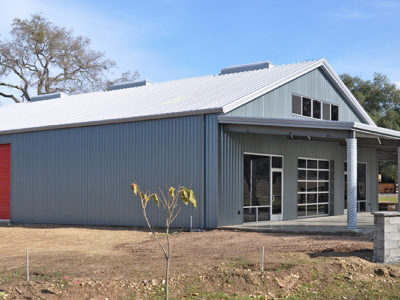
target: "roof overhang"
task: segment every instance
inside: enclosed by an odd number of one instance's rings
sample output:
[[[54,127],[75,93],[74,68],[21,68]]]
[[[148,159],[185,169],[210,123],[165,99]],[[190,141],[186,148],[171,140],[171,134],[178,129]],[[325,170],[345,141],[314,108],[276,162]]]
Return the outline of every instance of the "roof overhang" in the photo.
[[[381,159],[394,159],[394,154],[397,154],[397,148],[400,147],[400,132],[375,126],[353,122],[312,120],[300,118],[296,119],[263,118],[241,117],[237,117],[222,115],[218,116],[218,122],[224,125],[224,132],[252,133],[259,134],[282,135],[286,136],[292,139],[302,139],[339,142],[345,146],[345,139],[355,136],[358,140],[358,147],[375,148],[382,152],[387,152],[388,155],[381,155]]]

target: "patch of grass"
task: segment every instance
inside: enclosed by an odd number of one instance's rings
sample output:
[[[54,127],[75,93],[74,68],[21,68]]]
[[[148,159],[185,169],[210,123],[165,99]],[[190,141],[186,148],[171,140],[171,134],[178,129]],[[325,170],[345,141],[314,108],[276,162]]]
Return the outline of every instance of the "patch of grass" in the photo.
[[[165,299],[165,294],[164,285],[158,285],[153,287],[152,288],[152,292],[148,299]],[[170,287],[169,291],[170,299],[176,299],[170,295],[173,294],[173,288]],[[137,298],[133,298],[131,299],[135,299]]]
[[[26,271],[21,269],[13,269],[15,270],[10,270],[4,271],[0,273],[0,277],[1,281],[8,282],[19,281],[25,279],[26,279]]]
[[[358,281],[354,279],[351,280],[342,274],[339,274],[334,277],[334,281],[328,282],[318,282],[313,284],[307,283],[298,286],[297,291],[288,298],[289,299],[343,299],[347,298],[348,299],[398,299],[398,285],[388,282],[368,282]]]
[[[396,196],[379,196],[379,203],[398,203],[398,197]]]
[[[222,300],[248,300],[252,299],[263,300],[267,299],[263,296],[256,297],[244,296],[232,296],[222,292],[193,292],[195,293],[188,294],[184,296],[185,299],[196,300],[200,299],[215,300],[213,299]],[[180,299],[182,298],[170,298],[176,300]]]
[[[245,260],[239,260],[239,261],[231,263],[226,266],[231,267],[241,267],[245,269],[251,269],[255,268],[255,264]]]
[[[311,278],[312,280],[316,280],[318,275],[317,272],[317,271],[313,266],[312,271]]]
[[[294,266],[295,268],[295,264],[291,263],[282,263],[277,266],[273,267],[270,267],[266,268],[266,271],[280,272],[288,270],[293,268]]]

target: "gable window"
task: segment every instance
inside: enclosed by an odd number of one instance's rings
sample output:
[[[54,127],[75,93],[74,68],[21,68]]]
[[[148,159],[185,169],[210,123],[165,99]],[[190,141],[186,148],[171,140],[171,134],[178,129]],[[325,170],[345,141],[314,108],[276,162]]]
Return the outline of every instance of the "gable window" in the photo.
[[[302,114],[302,115],[307,117],[311,117],[311,111],[312,113],[311,104],[311,99],[309,98],[303,97],[303,102],[302,109],[303,107]]]
[[[321,119],[331,121],[339,121],[339,109],[338,105],[336,105],[307,97],[296,95],[292,95],[292,114],[315,119]]]
[[[313,100],[313,118],[320,119],[321,119],[321,102],[316,100]]]
[[[331,105],[331,120],[334,121],[338,121],[338,119],[339,109],[337,105]]]
[[[301,115],[302,113],[302,100],[300,96],[294,95],[292,97],[292,113],[294,114]]]
[[[330,120],[331,114],[331,105],[328,103],[323,103],[323,119],[326,120]]]

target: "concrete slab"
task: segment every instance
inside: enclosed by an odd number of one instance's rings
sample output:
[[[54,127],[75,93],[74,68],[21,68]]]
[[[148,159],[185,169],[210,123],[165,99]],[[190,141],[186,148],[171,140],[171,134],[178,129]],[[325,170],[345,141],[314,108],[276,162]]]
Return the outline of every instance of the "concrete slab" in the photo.
[[[299,219],[284,221],[276,221],[272,222],[270,221],[246,223],[238,225],[226,226],[219,227],[222,229],[237,230],[261,232],[282,233],[305,234],[319,234],[342,235],[359,236],[372,235],[374,231],[374,219],[372,213],[359,213],[357,219],[358,229],[346,229],[347,215],[318,217],[313,218]]]

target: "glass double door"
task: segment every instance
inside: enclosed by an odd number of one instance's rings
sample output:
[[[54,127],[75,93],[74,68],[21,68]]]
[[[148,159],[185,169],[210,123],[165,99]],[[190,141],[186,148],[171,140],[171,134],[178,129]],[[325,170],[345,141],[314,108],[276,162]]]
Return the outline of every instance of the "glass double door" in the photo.
[[[279,156],[244,154],[244,161],[243,194],[243,222],[250,222],[267,221],[282,220],[283,185],[283,157]]]

